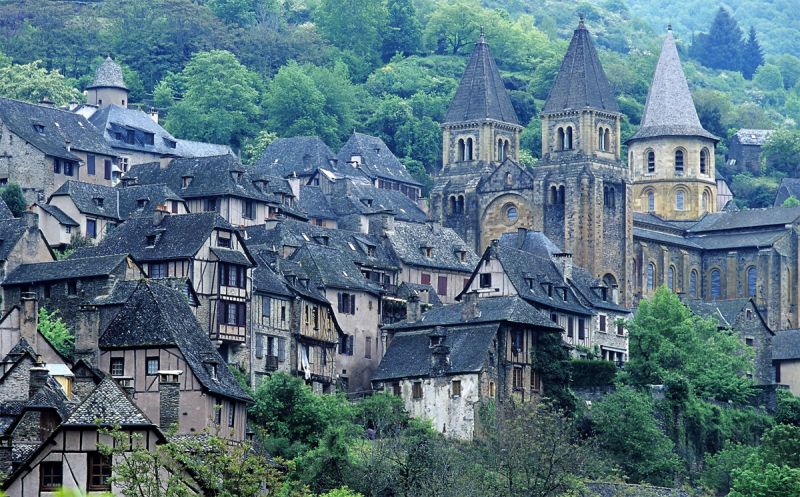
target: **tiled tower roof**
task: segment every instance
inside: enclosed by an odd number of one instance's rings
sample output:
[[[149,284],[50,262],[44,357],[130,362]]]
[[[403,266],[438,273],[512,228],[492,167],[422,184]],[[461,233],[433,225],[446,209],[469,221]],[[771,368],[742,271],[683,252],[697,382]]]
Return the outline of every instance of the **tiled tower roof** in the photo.
[[[127,90],[127,87],[125,86],[124,79],[121,67],[109,55],[105,60],[98,68],[91,86],[88,88],[95,88],[104,87],[119,88]]]

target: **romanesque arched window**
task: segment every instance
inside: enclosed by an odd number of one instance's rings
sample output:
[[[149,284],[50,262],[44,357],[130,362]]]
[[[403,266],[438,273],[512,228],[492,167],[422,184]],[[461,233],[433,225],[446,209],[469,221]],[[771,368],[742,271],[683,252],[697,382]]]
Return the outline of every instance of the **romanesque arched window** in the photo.
[[[747,274],[747,279],[748,297],[755,297],[757,290],[757,272],[756,267],[752,266],[747,269],[746,276]]]
[[[700,174],[708,174],[708,166],[709,152],[707,148],[703,148],[700,153]]]
[[[709,190],[707,190],[703,192],[702,197],[702,209],[703,211],[707,211],[709,210],[710,202],[710,195],[708,191]]]
[[[560,206],[565,204],[565,188],[563,185],[558,188],[558,195],[557,202]]]
[[[710,291],[712,299],[719,299],[721,296],[721,273],[719,269],[713,269],[710,274]]]
[[[638,273],[638,265],[637,261],[634,257],[632,260],[632,268],[633,280],[634,286],[639,286],[640,279],[640,275]]]
[[[568,150],[572,150],[573,148],[573,130],[571,126],[568,126],[566,130],[565,144],[565,148]]]
[[[668,287],[671,291],[675,292],[675,273],[676,271],[674,266],[670,266],[668,269]]]
[[[606,127],[605,131],[604,141],[606,148],[605,147],[606,152],[611,150],[610,133],[610,129]]]
[[[656,168],[655,161],[655,153],[653,150],[649,150],[646,154],[647,160],[647,172],[650,173],[654,173]]]
[[[647,291],[653,291],[655,287],[656,269],[655,264],[651,262],[647,267]]]
[[[605,134],[604,130],[602,127],[598,129],[598,149],[601,151],[605,151],[607,146],[605,140],[606,135]]]
[[[565,148],[565,133],[563,128],[559,127],[557,131],[557,150],[562,152]]]
[[[557,186],[554,185],[550,187],[550,203],[554,205],[558,203],[558,190]]]
[[[504,140],[503,147],[503,155],[504,159],[509,157],[510,155],[510,144],[509,140]]]
[[[473,139],[471,138],[467,138],[466,143],[466,161],[470,161],[474,160],[473,151]]]
[[[684,151],[679,149],[675,151],[674,161],[675,169],[675,173],[683,173],[684,169]]]
[[[455,214],[457,209],[455,196],[450,196],[449,199],[449,213],[451,214]]]
[[[457,154],[457,162],[461,162],[465,161],[466,153],[466,149],[465,140],[463,139],[459,139],[458,141]]]
[[[689,292],[691,297],[697,297],[697,278],[698,274],[696,270],[693,269],[690,273]]]
[[[651,190],[647,192],[647,204],[648,212],[654,212],[655,210],[655,196],[654,191]]]
[[[685,207],[685,194],[683,190],[678,190],[676,193],[676,198],[675,209],[679,211],[683,211]]]
[[[505,154],[504,140],[500,137],[497,142],[497,152],[496,156],[498,161],[501,162],[505,160],[505,157],[504,152]]]

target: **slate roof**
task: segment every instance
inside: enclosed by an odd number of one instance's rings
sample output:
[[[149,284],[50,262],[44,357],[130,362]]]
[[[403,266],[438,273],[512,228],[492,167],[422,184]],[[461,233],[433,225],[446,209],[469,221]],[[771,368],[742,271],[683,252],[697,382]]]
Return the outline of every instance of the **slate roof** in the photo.
[[[548,258],[563,251],[548,238],[543,232],[539,231],[525,229],[521,229],[514,233],[503,233],[499,239],[499,244],[522,250],[541,257]]]
[[[102,256],[70,259],[49,262],[22,264],[9,273],[3,282],[3,286],[22,285],[37,282],[53,281],[84,278],[101,278],[106,277],[127,258],[127,253]]]
[[[5,202],[1,198],[0,200],[0,219],[11,219],[14,217],[13,214],[10,210]]]
[[[397,286],[397,289],[394,296],[404,300],[408,299],[412,295],[418,295],[422,292],[427,292],[428,296],[428,301],[427,303],[433,306],[440,306],[442,303],[435,289],[430,285],[426,285],[414,283],[404,282]]]
[[[373,376],[373,381],[384,381],[403,378],[427,376],[431,374],[432,352],[429,334],[433,329],[396,333]],[[442,344],[449,347],[450,366],[447,373],[452,374],[475,373],[480,371],[484,366],[489,349],[496,336],[500,323],[448,327]]]
[[[68,196],[72,200],[79,212],[89,215],[108,218],[116,220],[120,219],[118,204],[118,190],[114,187],[70,180],[61,185],[51,196]]]
[[[800,329],[787,330],[777,331],[772,339],[772,360],[795,360],[800,359]]]
[[[105,60],[97,69],[91,85],[86,89],[92,89],[105,87],[110,88],[118,88],[127,90],[127,87],[125,86],[123,74],[121,66],[118,64],[109,56]]]
[[[165,205],[169,201],[176,201],[180,203],[184,203],[184,199],[178,195],[170,188],[164,184],[153,184],[151,185],[137,185],[121,187],[116,187],[118,198],[118,208],[120,220],[124,220],[134,216],[139,216],[152,213],[157,205]],[[140,202],[144,202],[144,206],[140,208]]]
[[[54,218],[61,224],[67,226],[76,227],[81,226],[77,222],[59,208],[55,206],[52,206],[43,202],[37,202],[36,204],[40,209]]]
[[[253,256],[257,262],[258,266],[252,270],[252,277],[253,291],[256,292],[287,297],[291,297],[293,295],[283,277],[274,271],[270,266],[268,261],[261,254],[257,253]]]
[[[650,240],[671,245],[696,249],[702,248],[701,246],[682,235],[672,233],[637,227],[635,226],[633,229],[634,238]]]
[[[68,419],[67,418],[75,407],[74,403],[67,398],[66,394],[61,386],[52,376],[48,376],[44,385],[28,401],[25,405],[25,410],[53,409],[57,412],[62,420]]]
[[[132,426],[147,426],[153,424],[139,408],[132,401],[112,377],[106,376],[62,424],[63,427],[73,427],[105,425]]]
[[[783,178],[781,181],[777,191],[775,200],[773,206],[776,207],[781,207],[788,198],[792,196],[800,200],[800,178]]]
[[[137,261],[150,261],[184,259],[192,259],[216,228],[235,232],[234,228],[214,211],[194,214],[168,215],[157,225],[148,217],[132,218],[119,225],[96,246],[79,249],[69,259],[124,253],[128,253]],[[156,235],[154,246],[148,246],[148,235]]]
[[[418,321],[402,321],[384,326],[383,328],[389,330],[407,330],[424,328],[428,329],[438,326],[475,325],[483,323],[498,323],[502,322],[536,327],[551,331],[561,332],[562,328],[543,313],[524,300],[516,296],[504,296],[502,297],[493,297],[477,298],[477,302],[470,302],[464,301],[457,303],[433,308],[424,313]],[[473,305],[477,305],[477,312],[475,316],[468,314],[468,308]]]
[[[95,297],[90,304],[101,306],[115,306],[125,304],[137,288],[139,284],[139,280],[117,280],[108,294]],[[174,290],[185,296],[189,304],[196,307],[199,303],[197,295],[189,278],[183,277],[169,277],[149,280],[151,283],[165,286]]]
[[[304,185],[300,187],[300,196],[297,203],[297,209],[308,215],[310,219],[334,220],[338,217],[334,213],[327,197],[323,194],[321,189],[317,186]]]
[[[761,146],[774,131],[775,130],[759,129],[741,129],[733,136],[738,140],[740,144],[745,145]]]
[[[186,199],[199,197],[228,196],[251,199],[265,202],[280,203],[276,198],[263,191],[254,184],[254,180],[234,155],[220,155],[211,157],[185,158],[174,159],[165,167],[161,167],[160,162],[136,165],[126,173],[126,178],[135,177],[139,185],[150,184],[165,184],[182,197]],[[188,186],[184,187],[184,178],[191,178]]]
[[[589,107],[613,113],[620,113],[619,108],[601,64],[589,32],[586,28],[582,18],[574,33],[558,73],[543,108],[544,113],[559,112],[565,110],[577,110]]]
[[[716,250],[742,248],[767,248],[772,246],[778,240],[787,236],[788,232],[786,229],[770,229],[772,230],[742,232],[738,233],[734,232],[703,234],[689,238],[694,244],[699,246],[706,250]]]
[[[387,232],[386,239],[399,260],[408,265],[419,267],[452,270],[470,274],[480,259],[470,246],[465,243],[454,230],[436,225],[401,222],[395,222],[393,231]],[[428,247],[432,249],[430,258],[426,256],[422,247]],[[465,251],[465,260],[461,261],[458,251]]]
[[[444,123],[456,123],[465,121],[489,119],[511,124],[520,125],[519,120],[514,109],[483,33],[482,33],[471,55],[457,89],[445,116]]]
[[[251,168],[254,173],[275,175],[286,178],[294,173],[298,176],[309,176],[314,174],[318,168],[335,169],[336,165],[336,154],[317,136],[298,136],[297,137],[281,138],[276,139],[269,145]]]
[[[106,143],[101,132],[81,115],[53,107],[38,105],[0,97],[0,119],[9,130],[46,155],[76,161],[80,159],[70,149],[111,156],[118,155]],[[33,126],[41,126],[41,133]]]
[[[362,212],[366,214],[385,211],[391,212],[396,220],[423,223],[427,221],[427,216],[413,200],[398,190],[389,190],[377,187],[369,182],[359,178],[350,178],[339,181],[350,181],[352,194],[347,196],[350,202],[359,204],[350,210],[342,203],[330,202],[336,214],[343,215],[362,209],[365,199],[371,200],[371,206],[367,206]],[[338,199],[338,194],[332,196]]]
[[[192,310],[179,292],[165,286],[146,280],[141,280],[138,286],[119,312],[102,332],[99,342],[101,350],[153,347],[178,347],[188,366],[206,390],[225,397],[246,401],[251,400],[247,393],[243,391],[212,343],[197,321]],[[217,364],[217,378],[213,377],[207,364]]]
[[[644,109],[640,128],[628,141],[661,136],[696,136],[718,141],[720,139],[704,129],[700,123],[678,54],[671,30],[669,30],[664,40]]]
[[[157,123],[146,113],[138,109],[126,108],[111,104],[99,109],[89,117],[89,121],[101,131],[106,143],[114,148],[152,153],[167,156],[178,156],[177,140],[167,131]],[[125,138],[129,130],[137,133],[133,143],[126,143]],[[144,132],[154,134],[153,144],[149,145],[144,140]],[[121,138],[116,135],[121,133]],[[170,145],[175,143],[175,147]]]
[[[365,278],[360,269],[346,253],[331,247],[307,243],[292,254],[290,260],[306,271],[310,278],[309,286],[316,288],[320,287],[359,291],[374,294],[379,294],[383,291],[380,286]]]
[[[233,151],[228,145],[224,145],[188,140],[178,139],[175,150],[180,157],[189,158],[206,157],[224,155],[228,154],[233,156]]]
[[[13,218],[9,219],[0,219],[0,261],[6,261],[14,248],[27,229],[25,220],[20,218]]]
[[[693,313],[704,318],[715,317],[722,327],[733,327],[737,318],[752,301],[748,298],[739,298],[737,299],[719,300],[711,302],[707,302],[697,299],[686,300],[684,303]],[[764,322],[763,318],[755,305],[752,307],[758,315],[767,330],[771,331]]]
[[[786,225],[796,223],[800,218],[800,207],[774,208],[752,209],[730,212],[709,213],[686,231],[694,233],[717,231],[738,230],[752,228],[763,229],[770,226],[782,228]]]
[[[422,186],[410,174],[405,167],[389,149],[383,140],[377,137],[354,132],[338,153],[339,167],[340,171],[344,169],[353,156],[361,156],[361,163],[358,168],[372,179],[383,178],[417,186]]]

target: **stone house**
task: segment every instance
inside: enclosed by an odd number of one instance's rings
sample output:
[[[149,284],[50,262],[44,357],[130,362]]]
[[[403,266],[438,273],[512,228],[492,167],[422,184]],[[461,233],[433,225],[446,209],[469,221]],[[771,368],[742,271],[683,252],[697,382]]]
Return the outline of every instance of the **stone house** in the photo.
[[[173,278],[189,279],[200,304],[196,312],[197,318],[211,339],[219,343],[220,352],[228,360],[248,368],[251,339],[249,332],[249,310],[252,277],[251,270],[254,263],[240,233],[215,212],[175,215],[162,211],[156,211],[153,216],[132,218],[117,226],[114,231],[96,246],[80,249],[71,258],[81,258],[125,252],[141,265],[146,275],[152,279]]]
[[[729,168],[741,172],[750,172],[756,174],[760,172],[761,163],[760,158],[761,148],[774,130],[758,129],[739,129],[731,139],[726,157]]]
[[[208,212],[216,212],[234,226],[248,226],[262,224],[267,220],[285,216],[306,220],[304,216],[293,210],[294,195],[285,180],[253,177],[247,169],[232,155],[179,159],[174,159],[165,165],[158,163],[139,164],[131,168],[125,177],[124,181],[141,185],[154,184],[165,184],[186,201],[188,209],[191,213]]]
[[[4,203],[0,203],[0,216],[0,255],[0,282],[5,279],[6,275],[13,271],[22,264],[52,261],[54,258],[52,253],[47,246],[46,240],[42,232],[39,228],[39,219],[36,213],[29,211],[24,212],[21,218],[13,218]],[[16,302],[4,294],[0,304],[5,311],[9,308],[9,302]]]
[[[0,184],[15,182],[20,185],[31,203],[47,197],[66,181],[75,180],[97,184],[112,185],[112,165],[117,161],[117,154],[106,144],[101,132],[82,116],[46,105],[36,105],[0,97]]]
[[[580,357],[592,353],[607,360],[623,362],[628,360],[628,340],[620,321],[629,318],[630,311],[614,302],[614,289],[603,282],[591,277],[588,272],[573,263],[571,254],[561,252],[543,233],[523,230],[517,234],[505,236],[487,248],[469,280],[463,294],[474,292],[482,299],[510,296],[518,296],[549,317],[551,321],[562,329],[564,342]]]
[[[788,329],[781,331],[777,331],[772,340],[772,359],[775,373],[774,382],[780,385],[786,385],[795,396],[800,396],[800,329]]]
[[[238,441],[244,440],[246,429],[246,411],[251,399],[241,388],[229,368],[199,323],[181,293],[166,286],[142,279],[122,308],[104,329],[99,328],[99,311],[93,306],[84,307],[87,325],[80,328],[76,338],[76,348],[83,350],[94,350],[97,367],[131,388],[134,401],[149,419],[165,429],[177,424],[178,434],[198,434],[209,426],[217,426],[221,436]]]
[[[69,328],[74,330],[81,326],[81,306],[102,295],[108,294],[118,280],[133,280],[141,278],[144,274],[138,265],[126,254],[108,255],[20,265],[8,275],[3,283],[4,292],[9,302],[20,302],[23,295],[32,292],[38,297],[38,305],[52,311],[57,310],[59,316]]]
[[[533,361],[533,354],[543,333],[561,333],[561,328],[546,315],[517,296],[479,298],[475,292],[466,295],[461,303],[435,308],[429,311],[421,318],[384,326],[384,338],[388,343],[386,353],[372,378],[374,387],[402,397],[406,410],[414,417],[430,419],[435,429],[453,438],[471,439],[479,427],[481,406],[488,401],[500,402],[513,399],[525,402],[547,390]]]
[[[718,321],[720,329],[729,329],[737,333],[746,345],[753,348],[754,352],[752,378],[755,385],[769,385],[774,383],[775,375],[775,367],[773,363],[773,339],[775,334],[769,327],[752,298],[741,298],[739,299],[722,300],[711,302],[705,302],[698,300],[688,300],[684,302],[694,314],[706,318],[712,318]]]
[[[38,212],[42,221],[42,228],[50,246],[65,246],[70,244],[73,236],[81,235],[93,241],[99,241],[118,224],[130,217],[151,214],[156,209],[166,209],[173,214],[184,214],[188,212],[186,202],[165,185],[151,185],[116,187],[72,181],[68,181],[52,194],[46,203],[37,203]]]
[[[257,176],[264,175],[276,176],[282,178],[295,177],[300,179],[303,184],[309,184],[308,180],[317,174],[318,169],[322,169],[333,172],[338,168],[338,159],[335,153],[317,136],[297,136],[276,139],[267,147],[251,169],[252,173]]]
[[[63,421],[54,426],[42,443],[24,459],[4,481],[2,488],[10,497],[51,496],[61,488],[93,492],[111,492],[116,495],[121,491],[113,485],[110,479],[116,464],[120,464],[125,451],[111,456],[104,455],[100,447],[116,445],[114,439],[104,429],[115,428],[129,435],[130,449],[152,447],[165,441],[164,435],[132,401],[123,389],[107,376],[82,403],[73,409]],[[202,495],[202,491],[191,478],[186,478],[186,495]],[[177,468],[162,468],[164,478]]]

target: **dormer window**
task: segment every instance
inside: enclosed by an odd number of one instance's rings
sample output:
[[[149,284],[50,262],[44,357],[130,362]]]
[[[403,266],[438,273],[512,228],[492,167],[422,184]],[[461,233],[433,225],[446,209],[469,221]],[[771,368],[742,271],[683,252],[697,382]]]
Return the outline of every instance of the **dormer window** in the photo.
[[[217,246],[219,247],[226,248],[230,248],[231,246],[231,238],[228,236],[223,236],[222,234],[218,235]]]
[[[367,248],[367,255],[370,256],[375,256],[375,250],[376,250],[375,246],[368,245]]]
[[[104,207],[104,199],[99,197],[94,197],[93,200],[96,206],[101,208]]]
[[[431,348],[436,347],[442,344],[442,337],[440,336],[431,336],[430,339],[430,346]]]
[[[145,131],[144,136],[144,144],[147,145],[154,145],[154,134],[152,133],[146,133]]]
[[[546,292],[548,296],[552,298],[553,294],[553,285],[550,283],[542,283],[543,288]]]
[[[350,161],[354,166],[357,166],[361,164],[362,160],[362,156],[358,155],[352,155]]]
[[[328,246],[329,244],[329,237],[325,235],[318,235],[320,236],[315,236],[314,239],[317,243],[321,245]]]
[[[481,273],[479,276],[479,284],[480,288],[491,288],[492,284],[492,277],[491,273]]]
[[[566,287],[562,288],[561,287],[561,292],[562,300],[565,302],[567,302],[568,298],[568,294],[567,289]]]
[[[171,140],[167,138],[163,138],[163,142],[165,146],[169,148],[174,149],[176,148],[177,144],[174,140]]]
[[[191,176],[183,176],[182,179],[182,188],[188,188],[192,181],[193,177]]]
[[[421,251],[424,256],[428,258],[432,258],[432,250],[433,250],[431,246],[421,246]]]
[[[137,202],[137,208],[141,209],[147,206],[148,200],[149,199],[138,199]]]
[[[42,135],[44,135],[44,125],[38,123],[33,125],[34,130],[38,133]]]
[[[235,170],[230,172],[231,176],[232,179],[237,182],[241,179],[243,174],[242,171],[239,171]]]
[[[460,262],[466,262],[466,251],[461,249],[456,249],[455,252],[456,256]]]
[[[369,198],[363,198],[365,199],[361,199],[361,201],[364,205],[368,207],[372,207],[373,200]]]
[[[146,240],[146,246],[149,247],[154,247],[156,243],[157,239],[157,235],[153,234],[151,235],[147,235]]]
[[[209,373],[211,377],[213,380],[217,380],[218,378],[217,364],[209,364]]]

